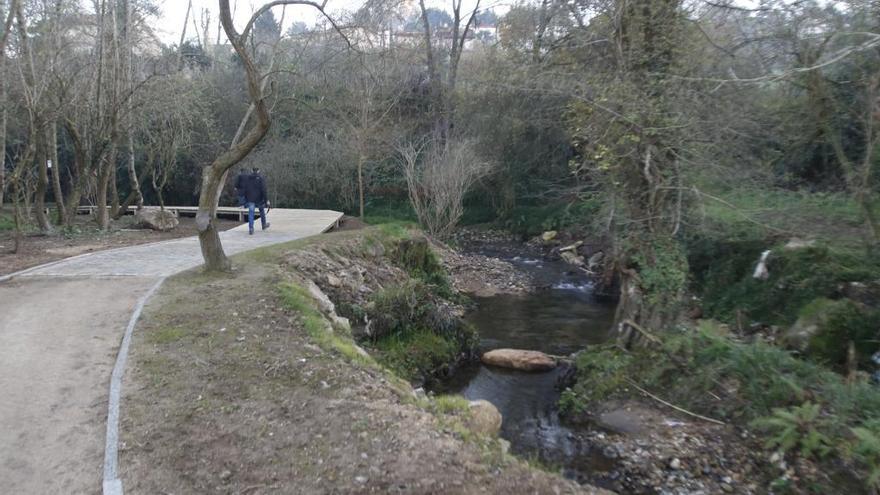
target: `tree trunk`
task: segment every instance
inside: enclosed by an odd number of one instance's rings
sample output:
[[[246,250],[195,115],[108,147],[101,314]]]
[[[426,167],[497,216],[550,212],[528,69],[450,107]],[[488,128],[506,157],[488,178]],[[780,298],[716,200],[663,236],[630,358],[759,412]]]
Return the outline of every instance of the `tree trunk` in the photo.
[[[36,165],[38,173],[38,177],[34,203],[34,212],[40,231],[44,233],[48,233],[52,231],[52,225],[46,212],[46,205],[45,200],[49,185],[48,169],[47,164],[47,150],[44,137],[38,132],[31,134],[37,141],[38,152],[36,156]]]
[[[225,254],[219,236],[219,232],[216,225],[216,215],[217,203],[215,199],[219,193],[221,179],[233,164],[225,167],[221,164],[214,164],[203,168],[202,181],[199,208],[196,219],[196,223],[199,231],[200,246],[205,263],[205,269],[209,271],[227,271],[231,268],[231,264]]]
[[[6,78],[6,68],[5,55],[0,52],[0,212],[4,210],[4,205],[6,186],[6,148],[7,126],[7,101]]]
[[[56,223],[60,225],[68,224],[67,211],[64,201],[63,192],[60,179],[61,173],[61,167],[58,158],[57,129],[57,123],[53,120],[50,124],[47,130],[47,136],[46,138],[49,158],[52,164],[52,183],[57,215]]]
[[[143,208],[144,202],[136,169],[136,158],[134,142],[134,127],[133,123],[134,113],[132,93],[134,85],[134,67],[131,4],[130,0],[125,0],[125,36],[124,40],[126,45],[125,53],[127,65],[126,70],[126,87],[129,94],[127,100],[126,131],[127,135],[128,157],[127,165],[129,180],[130,194],[134,194],[134,202],[138,210]],[[127,200],[122,212],[117,211],[117,215],[125,215],[129,205]]]
[[[365,203],[364,192],[364,183],[363,174],[364,156],[363,152],[359,152],[358,157],[357,167],[358,173],[358,182],[359,204],[359,216],[362,221],[364,218]]]
[[[108,196],[110,187],[110,180],[112,176],[112,171],[115,167],[116,155],[115,147],[99,164],[96,205],[96,221],[101,230],[107,230],[109,227],[110,219],[108,207]]]

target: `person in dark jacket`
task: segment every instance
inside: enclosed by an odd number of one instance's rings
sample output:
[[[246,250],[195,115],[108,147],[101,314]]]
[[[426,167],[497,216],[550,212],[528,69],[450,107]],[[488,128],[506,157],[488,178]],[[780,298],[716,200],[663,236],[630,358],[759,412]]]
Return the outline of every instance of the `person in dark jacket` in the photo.
[[[246,208],[247,203],[244,191],[246,181],[250,178],[250,173],[242,169],[239,173],[236,178],[234,187],[237,200],[239,208]]]
[[[245,175],[240,175],[236,182],[236,188],[240,196],[243,196],[248,209],[249,234],[253,235],[254,231],[254,223],[255,209],[259,209],[262,231],[267,229],[271,226],[267,220],[265,208],[270,205],[267,194],[265,178],[261,175],[258,167],[254,167],[251,174]]]

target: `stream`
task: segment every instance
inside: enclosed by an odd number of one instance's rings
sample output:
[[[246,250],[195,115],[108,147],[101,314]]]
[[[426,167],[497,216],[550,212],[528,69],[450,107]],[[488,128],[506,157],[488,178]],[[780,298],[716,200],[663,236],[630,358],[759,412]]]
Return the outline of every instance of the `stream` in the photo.
[[[612,324],[614,306],[593,296],[591,282],[583,275],[573,273],[568,264],[520,257],[506,257],[508,261],[529,272],[543,288],[531,293],[519,295],[505,294],[475,299],[476,307],[465,316],[478,329],[480,336],[480,352],[498,348],[510,348],[536,350],[555,355],[567,355],[582,349],[586,345],[606,342]],[[510,442],[512,453],[558,467],[569,477],[580,478],[586,473],[612,470],[613,462],[580,439],[576,432],[560,422],[557,405],[560,394],[557,385],[563,368],[541,373],[531,373],[486,366],[477,362],[461,368],[447,380],[435,387],[435,393],[458,393],[470,400],[486,399],[496,406],[503,416],[500,436]]]

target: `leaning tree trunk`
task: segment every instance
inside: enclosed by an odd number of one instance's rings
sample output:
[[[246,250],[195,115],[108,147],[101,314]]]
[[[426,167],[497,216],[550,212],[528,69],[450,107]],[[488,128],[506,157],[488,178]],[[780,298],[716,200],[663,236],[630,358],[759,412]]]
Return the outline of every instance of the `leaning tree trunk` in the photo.
[[[231,265],[225,254],[219,236],[219,231],[216,224],[216,217],[217,203],[215,199],[219,193],[222,184],[221,180],[232,164],[215,163],[203,169],[199,208],[196,219],[199,232],[199,237],[202,254],[205,261],[205,268],[209,271],[226,271],[230,269]]]

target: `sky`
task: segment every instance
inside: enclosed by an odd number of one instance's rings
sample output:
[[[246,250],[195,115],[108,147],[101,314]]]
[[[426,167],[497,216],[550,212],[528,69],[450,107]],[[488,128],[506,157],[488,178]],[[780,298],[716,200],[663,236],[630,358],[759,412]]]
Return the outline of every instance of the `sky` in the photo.
[[[162,41],[169,44],[178,42],[186,12],[188,0],[158,0],[162,13],[157,24],[157,34]],[[314,8],[303,6],[287,6],[283,29],[285,30],[295,21],[313,25],[320,16]],[[230,0],[231,6],[237,4],[235,8],[235,20],[237,28],[241,30],[254,11],[264,4],[262,0]],[[216,37],[217,32],[218,6],[217,0],[193,0],[193,10],[198,20],[204,7],[211,10],[211,37]],[[344,10],[353,11],[362,6],[365,0],[328,0],[327,11],[331,14]],[[451,11],[451,0],[427,0],[425,5]],[[507,10],[506,6],[511,0],[482,0],[481,4],[487,6],[493,6],[499,9]],[[476,0],[463,0],[462,10],[472,9],[475,4]],[[194,27],[190,19],[187,38],[194,38]],[[280,19],[282,8],[277,6],[273,9],[276,19]],[[418,5],[414,0],[410,0],[414,8]]]

